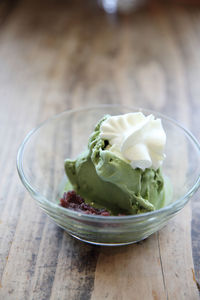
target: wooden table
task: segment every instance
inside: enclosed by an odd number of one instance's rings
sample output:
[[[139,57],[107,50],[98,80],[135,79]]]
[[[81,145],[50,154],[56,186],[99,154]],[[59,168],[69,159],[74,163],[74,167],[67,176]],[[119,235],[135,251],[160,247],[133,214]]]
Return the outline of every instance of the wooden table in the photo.
[[[29,299],[47,300],[78,299],[149,300],[153,299],[190,300],[199,299],[200,265],[200,208],[199,193],[192,197],[192,201],[158,233],[139,243],[128,246],[113,248],[88,245],[76,240],[52,223],[38,207],[20,182],[16,171],[15,162],[17,150],[25,135],[40,122],[57,113],[67,109],[106,103],[118,103],[149,108],[160,111],[181,122],[187,127],[200,139],[199,121],[200,117],[200,8],[155,2],[143,9],[127,16],[109,18],[93,1],[63,0],[43,0],[11,1],[0,1],[0,156],[0,299],[24,300]]]

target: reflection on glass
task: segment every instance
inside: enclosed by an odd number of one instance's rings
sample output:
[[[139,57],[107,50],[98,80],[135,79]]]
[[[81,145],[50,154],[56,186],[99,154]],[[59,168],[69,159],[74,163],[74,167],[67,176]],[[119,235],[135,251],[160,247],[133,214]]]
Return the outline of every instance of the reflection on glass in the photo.
[[[109,14],[113,14],[117,12],[117,11],[126,13],[137,8],[146,2],[145,0],[99,0],[100,5],[102,6],[105,11]]]

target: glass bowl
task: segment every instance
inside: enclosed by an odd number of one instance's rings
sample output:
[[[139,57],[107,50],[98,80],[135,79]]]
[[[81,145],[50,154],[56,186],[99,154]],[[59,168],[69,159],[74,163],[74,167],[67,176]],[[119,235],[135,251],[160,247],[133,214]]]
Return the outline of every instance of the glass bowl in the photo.
[[[22,182],[27,189],[38,204],[56,224],[64,229],[71,235],[83,241],[100,245],[123,245],[133,243],[146,238],[163,227],[169,219],[185,206],[189,199],[198,188],[200,184],[200,146],[192,134],[176,122],[169,118],[156,112],[144,109],[133,108],[116,105],[104,105],[96,107],[79,109],[66,111],[48,120],[30,132],[23,141],[19,149],[17,157],[17,169]],[[121,216],[104,216],[88,215],[64,208],[59,205],[59,199],[61,195],[62,188],[67,179],[64,172],[64,160],[67,158],[74,158],[87,147],[88,139],[95,125],[102,116],[106,114],[117,115],[135,111],[141,111],[146,115],[153,114],[157,118],[161,118],[167,137],[167,142],[165,151],[166,157],[162,168],[165,175],[169,178],[173,188],[173,194],[169,203],[164,207],[158,210],[137,215]]]

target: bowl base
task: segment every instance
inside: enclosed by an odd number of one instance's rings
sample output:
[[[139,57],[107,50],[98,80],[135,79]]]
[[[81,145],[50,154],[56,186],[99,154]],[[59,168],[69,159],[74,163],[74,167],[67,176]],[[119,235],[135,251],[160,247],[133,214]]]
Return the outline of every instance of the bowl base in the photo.
[[[129,245],[140,242],[141,241],[146,239],[148,237],[145,237],[142,239],[129,242],[109,243],[110,242],[106,243],[100,242],[90,241],[79,237],[66,231],[66,233],[78,240],[89,244],[100,246],[122,246]]]

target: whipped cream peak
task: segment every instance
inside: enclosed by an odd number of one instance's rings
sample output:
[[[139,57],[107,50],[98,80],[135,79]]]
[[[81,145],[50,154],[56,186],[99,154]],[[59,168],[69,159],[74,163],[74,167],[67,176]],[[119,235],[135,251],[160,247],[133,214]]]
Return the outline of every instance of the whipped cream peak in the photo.
[[[129,162],[133,168],[142,168],[140,169],[152,168],[156,170],[161,166],[165,157],[164,150],[165,145],[166,141],[166,135],[162,126],[161,120],[155,118],[152,114],[147,116],[140,112],[135,113],[130,113],[122,115],[108,117],[101,125],[100,132],[100,137],[109,141],[109,151],[115,152],[115,154]]]

